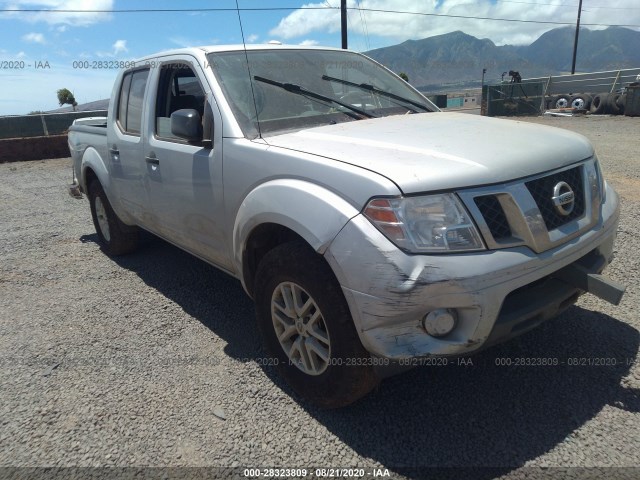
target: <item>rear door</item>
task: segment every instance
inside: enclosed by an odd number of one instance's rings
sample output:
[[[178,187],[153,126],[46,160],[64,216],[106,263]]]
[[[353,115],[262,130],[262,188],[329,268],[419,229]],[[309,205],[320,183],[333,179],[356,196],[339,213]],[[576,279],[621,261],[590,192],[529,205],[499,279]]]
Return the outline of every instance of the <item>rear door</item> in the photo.
[[[121,79],[117,101],[115,105],[114,118],[109,120],[107,138],[112,186],[121,206],[125,209],[126,213],[138,221],[144,216],[145,208],[147,201],[143,181],[145,170],[145,164],[143,150],[144,143],[142,135],[145,99],[150,70],[146,68],[127,71]]]
[[[226,268],[231,266],[222,232],[223,206],[222,173],[222,128],[220,115],[203,71],[193,57],[185,56],[172,56],[170,60],[160,63],[153,76],[151,92],[154,101],[149,110],[149,120],[145,132],[144,156],[145,160],[145,185],[148,192],[150,216],[144,220],[151,230],[175,244],[203,258]],[[210,102],[213,113],[213,130],[212,145],[204,146],[203,142],[189,142],[172,134],[170,123],[171,113],[183,109],[192,109],[204,116],[206,98]]]

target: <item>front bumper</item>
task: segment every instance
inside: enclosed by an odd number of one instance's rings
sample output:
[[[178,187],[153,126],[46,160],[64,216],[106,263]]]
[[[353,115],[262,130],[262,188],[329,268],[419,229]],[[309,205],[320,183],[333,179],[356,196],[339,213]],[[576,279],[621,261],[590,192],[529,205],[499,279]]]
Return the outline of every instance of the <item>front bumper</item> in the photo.
[[[608,186],[606,200],[602,206],[600,219],[594,227],[563,244],[541,253],[535,253],[525,246],[465,254],[427,255],[413,255],[402,252],[384,237],[367,219],[360,215],[351,220],[334,240],[325,254],[342,287],[363,346],[372,354],[394,360],[425,355],[465,355],[525,332],[557,314],[575,302],[584,289],[561,278],[563,269],[573,264],[590,273],[599,274],[612,259],[619,214],[618,195]],[[421,321],[428,312],[443,308],[454,309],[458,317],[457,327],[445,337],[435,338],[426,333]]]

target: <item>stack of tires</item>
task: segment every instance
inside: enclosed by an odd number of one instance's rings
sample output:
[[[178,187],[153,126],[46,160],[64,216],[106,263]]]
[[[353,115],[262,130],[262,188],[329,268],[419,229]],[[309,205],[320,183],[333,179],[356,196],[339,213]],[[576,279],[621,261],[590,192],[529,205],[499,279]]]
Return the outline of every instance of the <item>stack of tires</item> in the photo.
[[[554,109],[562,109],[564,108],[578,110],[584,110],[592,114],[605,114],[620,115],[624,114],[624,109],[626,101],[626,94],[616,93],[602,93],[594,95],[588,94],[564,95],[559,95],[552,97],[547,108]]]

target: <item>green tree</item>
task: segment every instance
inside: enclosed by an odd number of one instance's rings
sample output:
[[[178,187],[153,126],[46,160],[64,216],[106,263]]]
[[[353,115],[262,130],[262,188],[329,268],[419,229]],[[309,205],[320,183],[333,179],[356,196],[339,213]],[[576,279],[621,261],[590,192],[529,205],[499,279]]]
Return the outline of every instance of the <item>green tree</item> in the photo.
[[[401,72],[397,75],[401,78],[407,82],[409,82],[409,79],[407,74],[403,72]]]
[[[72,92],[65,88],[57,90],[57,95],[58,101],[60,106],[67,104],[71,105],[74,112],[77,105],[78,105]]]

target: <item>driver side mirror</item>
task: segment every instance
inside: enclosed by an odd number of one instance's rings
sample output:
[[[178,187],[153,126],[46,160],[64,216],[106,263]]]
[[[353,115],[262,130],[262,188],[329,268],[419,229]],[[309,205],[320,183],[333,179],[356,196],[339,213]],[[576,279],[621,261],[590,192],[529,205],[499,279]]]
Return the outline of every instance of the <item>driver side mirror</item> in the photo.
[[[194,142],[201,141],[203,137],[202,120],[200,115],[196,109],[182,109],[171,113],[170,120],[171,133],[175,136],[186,140],[190,142]]]

